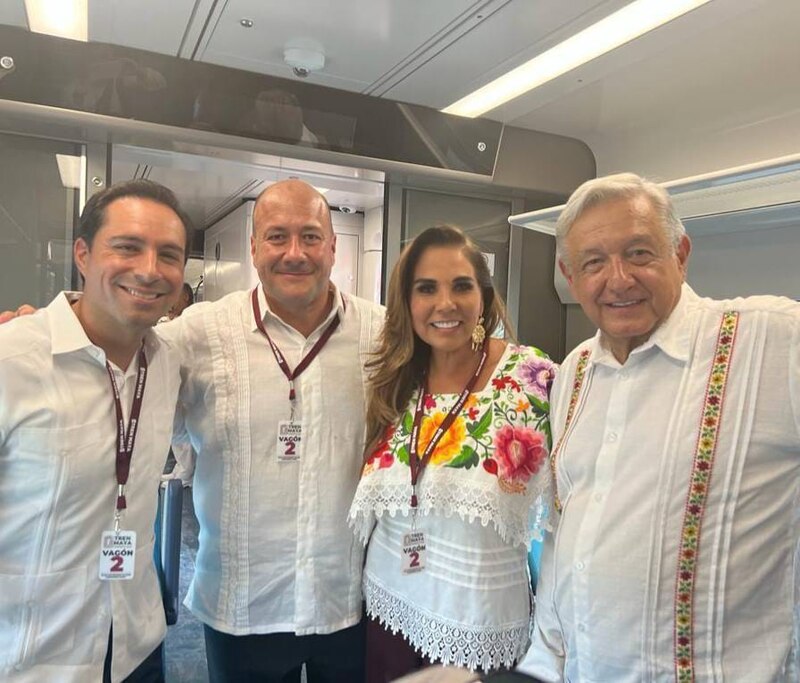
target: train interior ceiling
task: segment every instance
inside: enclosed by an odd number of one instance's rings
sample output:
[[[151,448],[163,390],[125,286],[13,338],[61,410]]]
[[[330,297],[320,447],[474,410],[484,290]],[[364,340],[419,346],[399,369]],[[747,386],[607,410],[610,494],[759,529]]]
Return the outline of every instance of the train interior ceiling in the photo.
[[[301,0],[280,3],[257,0],[55,0],[54,6],[82,5],[77,40],[50,35],[34,21],[33,0],[1,0],[0,5],[0,311],[28,302],[44,306],[61,290],[79,286],[70,251],[76,219],[87,197],[112,182],[147,177],[173,188],[197,229],[185,278],[207,301],[255,284],[248,239],[255,197],[273,181],[298,176],[320,189],[331,206],[338,247],[333,279],[342,290],[381,302],[388,273],[406,241],[437,221],[462,225],[484,250],[520,341],[537,345],[558,361],[593,330],[556,268],[553,229],[559,206],[583,180],[610,173],[632,171],[668,185],[694,244],[687,280],[701,294],[719,298],[771,292],[800,300],[800,73],[800,1],[791,0]],[[534,88],[471,119],[441,112],[477,89],[537,57],[555,55],[619,12],[657,13],[669,5],[695,8],[579,65],[564,68]],[[193,683],[207,681],[202,627],[185,608],[166,640],[167,681]],[[193,572],[198,530],[190,493],[183,498],[180,597],[184,596]]]
[[[558,359],[591,330],[555,269],[552,229],[558,206],[583,179],[628,170],[669,184],[695,245],[688,280],[702,294],[719,297],[771,292],[800,299],[800,285],[793,273],[800,249],[800,68],[800,4],[794,0],[711,0],[660,26],[468,121],[438,113],[469,93],[630,5],[630,0],[436,0],[352,0],[336,3],[308,0],[279,5],[255,0],[177,0],[166,5],[156,0],[89,0],[84,44],[34,33],[24,0],[5,0],[0,6],[0,52],[13,60],[0,74],[0,172],[5,180],[0,191],[0,263],[0,309],[38,296],[37,304],[74,282],[68,246],[77,209],[87,194],[108,182],[147,176],[174,189],[202,234],[195,241],[187,277],[208,299],[253,283],[246,238],[253,199],[269,182],[300,176],[322,190],[333,208],[338,242],[336,283],[350,292],[380,301],[387,273],[405,241],[431,222],[461,223],[486,250],[522,341],[535,341]],[[85,79],[39,95],[31,54],[62,55],[85,68]],[[52,157],[79,159],[79,179],[68,187]],[[186,101],[190,119],[171,118],[170,105]]]

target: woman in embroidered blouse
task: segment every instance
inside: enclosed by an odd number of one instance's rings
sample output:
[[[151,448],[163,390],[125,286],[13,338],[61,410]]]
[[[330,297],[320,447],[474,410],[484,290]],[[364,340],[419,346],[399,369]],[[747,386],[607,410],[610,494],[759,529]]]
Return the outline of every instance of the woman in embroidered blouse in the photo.
[[[529,637],[530,608],[527,548],[534,516],[542,526],[552,489],[547,463],[549,443],[548,392],[555,367],[541,351],[490,337],[502,325],[509,330],[503,303],[494,289],[488,267],[478,247],[457,228],[444,226],[426,229],[404,251],[393,272],[389,286],[386,324],[372,369],[367,425],[367,448],[362,476],[350,512],[350,524],[368,546],[363,583],[367,609],[367,681],[388,681],[434,661],[486,672],[511,666],[524,654]],[[412,487],[412,472],[417,472],[417,485]]]

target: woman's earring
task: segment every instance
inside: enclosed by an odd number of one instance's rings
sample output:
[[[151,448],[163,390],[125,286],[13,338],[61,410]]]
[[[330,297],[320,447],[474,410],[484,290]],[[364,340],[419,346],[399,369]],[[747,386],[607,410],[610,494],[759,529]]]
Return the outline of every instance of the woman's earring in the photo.
[[[483,325],[484,319],[483,315],[481,315],[478,320],[476,325],[473,330],[471,336],[471,346],[473,351],[477,351],[482,347],[485,337],[485,329]]]

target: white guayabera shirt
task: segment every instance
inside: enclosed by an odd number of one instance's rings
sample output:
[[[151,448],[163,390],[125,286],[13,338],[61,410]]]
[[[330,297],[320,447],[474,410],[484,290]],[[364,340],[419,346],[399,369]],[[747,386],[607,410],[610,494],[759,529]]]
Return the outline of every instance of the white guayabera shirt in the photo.
[[[289,385],[266,340],[256,327],[249,291],[233,293],[216,302],[195,304],[174,321],[158,326],[158,333],[174,341],[182,354],[182,384],[178,414],[197,456],[194,484],[194,503],[200,526],[196,571],[185,603],[200,620],[217,630],[236,635],[290,631],[299,635],[329,633],[356,624],[362,615],[360,582],[363,551],[347,528],[347,511],[357,483],[363,457],[366,374],[363,369],[384,320],[381,306],[349,296],[344,306],[339,291],[333,292],[336,304],[328,318],[307,339],[272,313],[259,287],[259,303],[265,328],[294,370],[338,312],[342,321],[315,359],[294,383],[297,396],[295,417],[304,423],[303,439],[296,460],[279,461],[276,447],[280,422],[290,419]]]
[[[0,680],[21,683],[100,681],[113,620],[112,681],[121,681],[162,642],[166,628],[160,590],[153,561],[154,523],[161,472],[168,452],[179,383],[177,354],[150,332],[145,339],[148,373],[126,493],[127,509],[122,513],[121,528],[136,533],[135,571],[132,580],[104,582],[98,578],[101,532],[112,529],[117,491],[115,469],[116,416],[104,352],[90,342],[63,292],[46,308],[0,327]],[[136,357],[125,373],[113,367],[126,420],[130,413],[138,366]]]
[[[565,361],[554,387],[552,424],[556,444],[562,436],[579,358],[587,350],[590,354],[573,418],[557,456],[558,491],[564,508],[555,536],[547,539],[539,585],[534,642],[520,669],[545,680],[617,683],[683,680],[690,672],[696,681],[741,681],[767,683],[797,681],[798,563],[800,480],[800,304],[774,296],[724,301],[703,300],[684,284],[679,303],[667,321],[621,365],[596,337],[579,346]],[[737,312],[735,334],[720,333],[724,311]],[[725,386],[720,412],[714,410],[721,381]]]

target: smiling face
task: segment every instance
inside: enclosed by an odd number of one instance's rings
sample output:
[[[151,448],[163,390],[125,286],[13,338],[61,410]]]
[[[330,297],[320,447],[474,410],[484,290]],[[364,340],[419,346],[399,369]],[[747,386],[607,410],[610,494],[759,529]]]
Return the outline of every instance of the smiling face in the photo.
[[[327,300],[331,270],[334,264],[335,240],[328,210],[323,198],[311,187],[299,181],[284,181],[269,188],[258,200],[253,217],[253,234],[251,238],[251,255],[268,301],[277,314],[300,315],[307,309]]]
[[[483,301],[474,268],[460,247],[443,247],[428,247],[421,255],[413,273],[410,298],[410,311],[414,332],[435,351],[453,352],[470,348],[472,332],[483,310]]]
[[[152,200],[129,196],[114,200],[105,209],[103,223],[95,235],[90,247],[82,237],[76,240],[74,250],[75,262],[85,281],[81,307],[95,324],[103,329],[106,335],[136,336],[155,324],[169,309],[182,289],[186,243],[186,234],[180,218],[171,208]]]
[[[620,198],[598,204],[584,211],[573,224],[564,240],[564,260],[558,263],[569,283],[572,293],[586,314],[599,329],[617,359],[623,363],[632,349],[644,343],[673,310],[679,299],[691,245],[688,237],[682,236],[677,249],[673,249],[653,207],[645,196]]]

